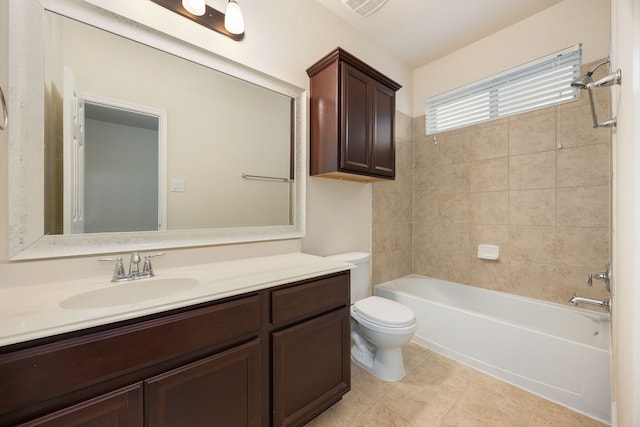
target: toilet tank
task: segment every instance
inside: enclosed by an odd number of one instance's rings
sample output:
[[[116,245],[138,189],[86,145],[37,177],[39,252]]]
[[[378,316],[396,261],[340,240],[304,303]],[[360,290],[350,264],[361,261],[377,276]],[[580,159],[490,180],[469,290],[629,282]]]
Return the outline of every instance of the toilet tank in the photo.
[[[355,302],[370,296],[370,254],[365,252],[349,252],[329,256],[326,258],[352,263],[357,267],[351,269],[350,290],[351,303]]]

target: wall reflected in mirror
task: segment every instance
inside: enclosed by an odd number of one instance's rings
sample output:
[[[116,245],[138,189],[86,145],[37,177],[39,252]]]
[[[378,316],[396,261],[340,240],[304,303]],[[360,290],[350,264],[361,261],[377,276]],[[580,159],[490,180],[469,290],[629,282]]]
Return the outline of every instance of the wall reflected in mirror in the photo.
[[[136,42],[47,11],[45,47],[45,234],[61,234],[250,227],[293,224],[292,189],[293,165],[292,98]],[[275,180],[245,179],[242,174],[279,178]]]

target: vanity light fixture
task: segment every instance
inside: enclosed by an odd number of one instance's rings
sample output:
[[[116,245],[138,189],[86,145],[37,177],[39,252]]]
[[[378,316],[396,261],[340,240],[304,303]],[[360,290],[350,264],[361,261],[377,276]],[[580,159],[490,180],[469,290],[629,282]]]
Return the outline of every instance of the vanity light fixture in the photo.
[[[178,14],[237,41],[243,40],[244,34],[244,20],[239,6],[236,0],[229,0],[227,4],[226,12],[223,13],[207,5],[204,0],[150,0]]]
[[[190,13],[197,16],[201,16],[205,14],[206,9],[206,5],[204,0],[182,0],[182,6]]]

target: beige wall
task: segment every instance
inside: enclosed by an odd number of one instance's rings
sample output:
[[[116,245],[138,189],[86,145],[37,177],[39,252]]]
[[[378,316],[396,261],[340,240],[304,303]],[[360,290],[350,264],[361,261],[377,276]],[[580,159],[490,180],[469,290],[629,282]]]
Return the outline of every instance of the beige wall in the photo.
[[[236,42],[169,12],[150,1],[108,0],[86,0],[89,2],[188,41],[205,49],[296,85],[308,89],[308,78],[305,69],[339,45],[403,85],[397,96],[397,109],[407,114],[411,111],[411,70],[386,52],[382,51],[336,16],[315,1],[284,0],[276,2],[248,1],[241,4],[246,24],[246,36],[242,42]],[[167,255],[157,260],[155,266],[159,274],[165,268],[182,265],[300,250],[321,255],[354,250],[371,250],[371,184],[357,184],[310,177],[307,181],[307,236],[301,240],[168,251]],[[88,276],[110,276],[111,266],[98,264],[94,255],[82,258],[12,263],[7,261],[8,234],[7,217],[8,208],[7,147],[6,132],[0,132],[0,229],[0,286],[21,285]],[[7,88],[5,61],[0,61],[0,85]],[[0,51],[6,59],[5,43],[8,35],[3,33],[0,39]],[[1,1],[0,7],[6,8],[8,1]],[[226,1],[215,4],[223,8]],[[7,25],[0,25],[0,31],[4,31]]]
[[[610,0],[566,0],[494,34],[469,45],[453,53],[419,68],[414,71],[413,117],[418,117],[424,114],[424,103],[427,98],[485,78],[580,43],[583,43],[583,62],[589,62],[608,56],[610,36]]]
[[[610,259],[610,129],[593,129],[588,98],[584,96],[579,101],[448,132],[428,137],[424,135],[424,116],[417,118],[415,127],[413,272],[477,286],[565,304],[574,291],[579,295],[603,299],[609,298],[604,285],[597,281],[591,289],[586,284],[587,273],[604,271]],[[494,261],[477,259],[478,244],[492,244],[500,246],[500,260]],[[610,118],[607,89],[597,92],[602,120]]]

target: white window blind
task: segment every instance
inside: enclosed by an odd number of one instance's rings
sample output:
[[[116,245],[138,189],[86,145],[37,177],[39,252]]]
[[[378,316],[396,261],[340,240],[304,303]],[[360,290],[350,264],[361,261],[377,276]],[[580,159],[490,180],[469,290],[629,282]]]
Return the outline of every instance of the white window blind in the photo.
[[[431,135],[440,132],[550,106],[573,100],[578,97],[578,89],[571,87],[571,81],[580,76],[582,51],[580,44],[492,77],[452,91],[427,99],[426,104],[426,134]]]

